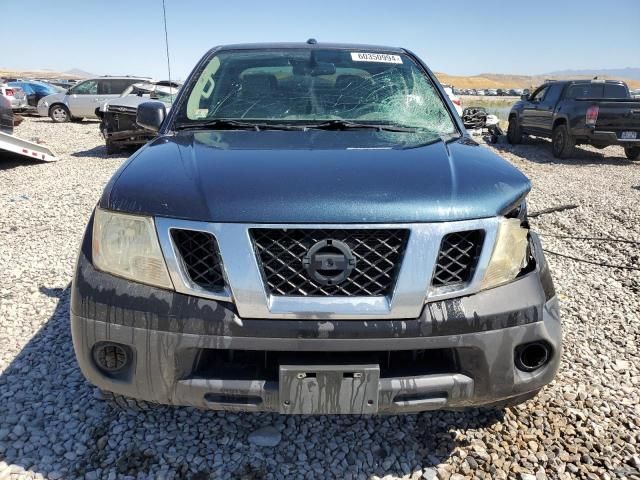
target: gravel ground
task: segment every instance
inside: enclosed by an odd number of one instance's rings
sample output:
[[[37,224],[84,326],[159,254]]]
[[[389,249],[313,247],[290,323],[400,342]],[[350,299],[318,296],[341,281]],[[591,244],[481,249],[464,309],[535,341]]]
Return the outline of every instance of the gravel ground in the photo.
[[[269,414],[230,414],[164,407],[141,414],[112,410],[83,378],[74,359],[69,330],[68,289],[76,253],[86,221],[105,183],[125,157],[107,157],[95,123],[53,125],[48,119],[28,118],[16,131],[23,138],[40,138],[56,150],[62,160],[54,164],[38,164],[6,159],[0,161],[0,478],[189,478],[438,478],[456,480],[467,478],[640,478],[640,272],[581,263],[553,255],[548,256],[562,303],[565,343],[562,365],[558,378],[535,399],[507,411],[475,410],[462,413],[443,412],[395,417],[287,417]],[[580,205],[577,209],[542,216],[531,221],[540,233],[586,236],[606,236],[640,241],[640,164],[628,162],[619,148],[578,149],[574,160],[558,161],[551,157],[548,142],[532,139],[522,146],[497,145],[493,148],[524,171],[534,182],[529,211],[570,203]],[[545,247],[555,252],[613,264],[640,265],[638,244],[571,240],[544,236]]]

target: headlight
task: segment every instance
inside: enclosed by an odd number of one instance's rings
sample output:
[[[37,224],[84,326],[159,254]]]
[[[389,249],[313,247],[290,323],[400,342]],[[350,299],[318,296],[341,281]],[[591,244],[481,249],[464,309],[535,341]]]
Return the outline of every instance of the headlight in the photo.
[[[512,281],[526,265],[527,258],[528,233],[528,229],[521,227],[521,219],[513,218],[505,218],[500,221],[497,233],[495,245],[481,285],[482,289],[492,288],[503,284]]]
[[[153,219],[149,217],[124,214],[98,209],[94,213],[93,237],[92,248],[94,265],[99,270],[139,282],[169,289],[173,288],[159,244]]]

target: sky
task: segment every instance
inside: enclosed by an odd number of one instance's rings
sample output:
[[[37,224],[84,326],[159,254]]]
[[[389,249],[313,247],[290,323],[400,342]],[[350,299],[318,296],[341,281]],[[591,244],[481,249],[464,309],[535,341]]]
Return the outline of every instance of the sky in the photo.
[[[640,67],[640,0],[459,0],[449,1],[411,0],[392,1],[368,0],[272,1],[242,0],[165,0],[172,75],[173,79],[184,79],[204,53],[214,45],[246,42],[305,41],[312,36],[319,41],[379,44],[405,47],[415,52],[435,71],[458,75],[486,73],[537,74],[569,69]],[[66,0],[61,3],[44,0],[30,0],[28,13],[23,16],[11,15],[0,21],[0,68],[23,70],[47,69],[61,71],[77,68],[95,74],[125,74],[167,78],[167,64],[161,0]],[[25,0],[0,0],[0,11],[16,12],[24,10]]]

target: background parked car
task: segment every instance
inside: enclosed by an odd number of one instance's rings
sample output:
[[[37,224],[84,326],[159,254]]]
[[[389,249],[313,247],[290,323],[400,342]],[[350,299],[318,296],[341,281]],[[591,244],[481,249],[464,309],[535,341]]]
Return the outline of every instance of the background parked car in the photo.
[[[102,119],[100,129],[106,142],[107,154],[117,153],[123,147],[143,145],[155,137],[155,133],[140,127],[136,124],[137,107],[142,103],[152,100],[157,100],[164,103],[168,112],[181,84],[165,81],[154,82],[136,83],[127,88],[120,97],[106,102],[96,110],[96,115]]]
[[[18,81],[7,84],[11,87],[17,87],[22,89],[26,95],[28,106],[35,108],[40,100],[44,97],[58,93],[64,92],[64,89],[45,83],[34,81]]]
[[[444,89],[450,99],[454,105],[455,109],[459,116],[462,116],[461,100],[460,99],[456,94],[454,94],[453,90],[451,87],[445,86]]]
[[[4,96],[0,96],[0,132],[10,134],[10,136],[13,132],[14,120],[13,108],[12,110],[11,103]]]
[[[76,119],[89,118],[96,118],[95,110],[106,101],[116,98],[130,85],[144,81],[149,81],[149,78],[124,76],[118,77],[101,77],[85,80],[70,88],[65,92],[47,96],[41,99],[37,105],[38,114],[42,116],[49,116],[56,124]]]
[[[0,96],[7,100],[14,111],[20,111],[26,109],[28,106],[26,95],[22,89],[18,87],[12,87],[7,84],[0,84]]]
[[[553,155],[559,158],[570,158],[575,144],[590,144],[597,148],[604,148],[610,145],[619,145],[624,147],[627,158],[631,160],[640,160],[640,116],[635,113],[640,111],[640,100],[636,100],[631,97],[627,86],[624,82],[609,80],[570,80],[566,81],[549,81],[537,88],[531,96],[523,95],[522,99],[512,106],[509,116],[508,139],[511,144],[520,143],[523,135],[528,134],[550,138]]]

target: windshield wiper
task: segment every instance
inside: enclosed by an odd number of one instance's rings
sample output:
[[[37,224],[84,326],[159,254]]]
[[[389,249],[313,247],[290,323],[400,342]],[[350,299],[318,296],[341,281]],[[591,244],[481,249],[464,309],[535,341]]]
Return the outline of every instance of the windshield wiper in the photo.
[[[305,124],[304,127],[308,129],[340,130],[361,129],[369,129],[381,131],[400,132],[416,132],[420,127],[413,127],[389,124],[366,123],[362,123],[345,120],[332,119],[324,122],[313,124]]]
[[[341,131],[342,130],[371,130],[395,132],[407,132],[412,133],[423,129],[420,127],[414,127],[390,124],[368,123],[363,123],[346,120],[333,119],[317,123],[284,123],[254,122],[231,119],[211,119],[206,121],[196,122],[188,122],[176,123],[175,130],[193,129],[206,130],[252,130],[256,131],[271,130],[293,130],[302,131],[310,129],[331,130]]]
[[[252,130],[256,131],[269,130],[302,130],[302,126],[261,122],[252,122],[230,119],[212,119],[207,121],[195,122],[184,122],[176,124],[175,129],[178,130],[190,129],[209,130]]]

